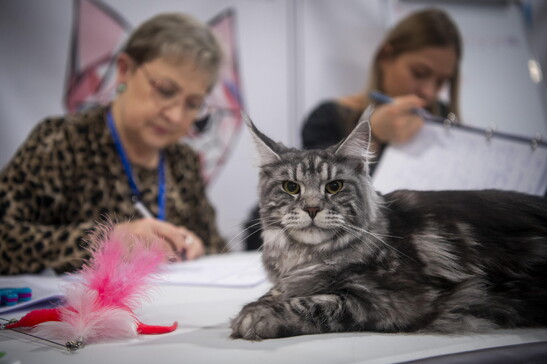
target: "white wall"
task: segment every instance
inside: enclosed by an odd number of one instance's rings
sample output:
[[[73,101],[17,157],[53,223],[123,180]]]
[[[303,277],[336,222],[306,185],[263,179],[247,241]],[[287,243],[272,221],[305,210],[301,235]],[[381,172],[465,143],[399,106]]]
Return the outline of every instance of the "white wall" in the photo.
[[[445,7],[461,27],[465,45],[463,66],[462,119],[470,124],[489,127],[495,123],[498,129],[525,135],[541,132],[547,139],[547,124],[544,112],[545,96],[538,85],[530,83],[525,64],[531,53],[520,13],[514,2],[484,1],[457,1],[334,0],[104,0],[134,26],[155,13],[172,10],[190,12],[205,22],[227,7],[233,7],[237,14],[239,52],[244,100],[249,114],[265,133],[292,146],[300,145],[300,126],[305,115],[322,100],[356,92],[364,88],[370,58],[385,29],[396,19],[411,10],[424,4]],[[64,113],[62,103],[72,20],[73,3],[69,0],[32,1],[28,0],[1,0],[0,5],[0,166],[6,164],[33,126],[46,116]],[[240,224],[256,201],[257,170],[254,166],[254,150],[247,131],[243,130],[227,164],[210,186],[209,194],[217,209],[222,233],[237,246]],[[545,54],[547,36],[535,32],[533,36],[535,51]],[[537,8],[541,0],[526,1]],[[535,24],[545,24],[545,18],[535,19]],[[535,12],[544,18],[546,11]],[[545,33],[545,27],[537,27],[538,31]],[[481,41],[486,36],[490,43]]]

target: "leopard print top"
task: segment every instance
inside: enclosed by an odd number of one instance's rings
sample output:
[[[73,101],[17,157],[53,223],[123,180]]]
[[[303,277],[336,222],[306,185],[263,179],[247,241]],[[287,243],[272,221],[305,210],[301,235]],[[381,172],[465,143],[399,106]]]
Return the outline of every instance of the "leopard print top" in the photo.
[[[75,115],[46,119],[35,128],[7,166],[0,173],[0,274],[35,273],[49,267],[58,272],[72,271],[80,267],[88,255],[86,237],[92,229],[105,220],[126,221],[140,217],[130,198],[131,192],[124,170],[105,120],[106,106]],[[195,232],[204,242],[207,254],[219,252],[224,245],[215,225],[215,211],[207,199],[197,154],[188,145],[178,144],[165,149],[166,177],[166,220],[174,224],[185,227]],[[158,170],[132,166],[134,174],[141,190],[143,201],[153,214],[157,214]]]

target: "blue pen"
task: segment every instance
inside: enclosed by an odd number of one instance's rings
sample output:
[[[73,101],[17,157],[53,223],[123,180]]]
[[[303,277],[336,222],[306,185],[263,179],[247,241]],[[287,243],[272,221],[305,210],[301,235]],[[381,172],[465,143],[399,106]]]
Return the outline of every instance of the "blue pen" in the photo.
[[[374,90],[369,93],[369,98],[374,101],[381,104],[387,104],[392,103],[394,99],[376,90]],[[412,111],[417,114],[426,120],[434,120],[445,119],[433,115],[428,111],[422,108],[416,108]]]

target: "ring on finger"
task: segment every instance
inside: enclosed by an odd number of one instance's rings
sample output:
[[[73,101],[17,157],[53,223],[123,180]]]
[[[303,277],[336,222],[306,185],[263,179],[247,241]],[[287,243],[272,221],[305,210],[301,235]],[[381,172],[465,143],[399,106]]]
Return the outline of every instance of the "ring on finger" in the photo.
[[[188,245],[192,245],[194,242],[194,238],[189,235],[187,235],[183,238],[185,239],[185,243]]]

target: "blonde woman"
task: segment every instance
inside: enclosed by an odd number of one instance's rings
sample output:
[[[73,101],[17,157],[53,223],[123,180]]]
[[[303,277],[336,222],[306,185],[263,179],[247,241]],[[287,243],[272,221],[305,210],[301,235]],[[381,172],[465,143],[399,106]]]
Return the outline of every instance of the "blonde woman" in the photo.
[[[378,152],[385,143],[409,141],[423,125],[423,119],[412,110],[416,108],[424,108],[436,115],[446,116],[451,112],[458,115],[458,96],[459,72],[462,49],[460,35],[455,23],[444,11],[436,9],[428,9],[413,13],[400,21],[388,32],[374,56],[368,84],[364,92],[321,103],[308,117],[302,130],[303,146],[308,149],[325,147],[336,143],[349,133],[366,107],[372,102],[368,96],[371,90],[377,90],[391,97],[394,102],[378,106],[371,118],[373,138]],[[439,101],[439,94],[444,85],[449,88],[450,101],[446,105]]]

